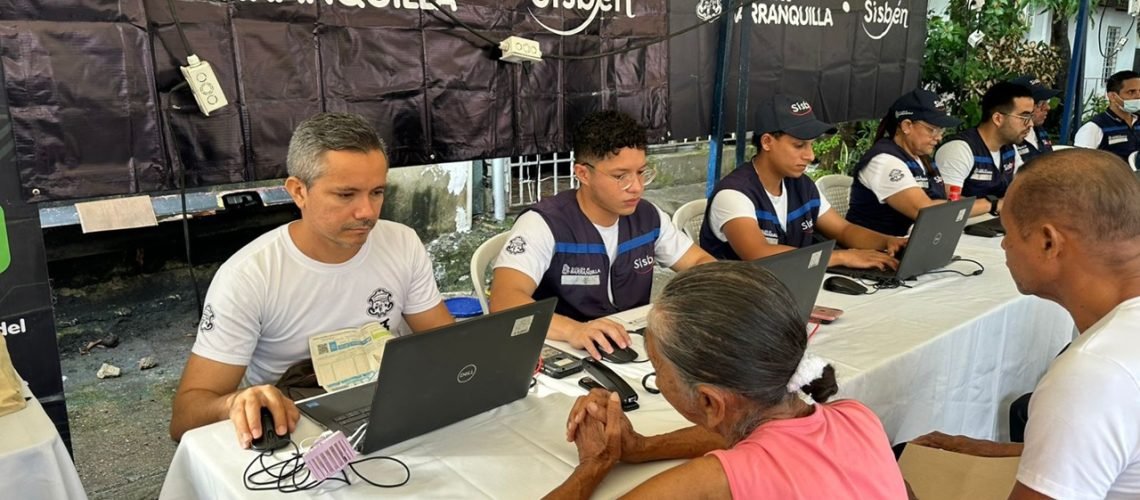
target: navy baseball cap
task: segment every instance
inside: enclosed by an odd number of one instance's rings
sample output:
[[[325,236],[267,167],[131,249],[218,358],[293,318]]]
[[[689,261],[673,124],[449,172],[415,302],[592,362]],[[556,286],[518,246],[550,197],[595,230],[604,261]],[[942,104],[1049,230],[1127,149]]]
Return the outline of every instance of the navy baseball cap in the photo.
[[[892,105],[888,113],[898,122],[907,119],[914,121],[922,121],[941,128],[952,128],[960,125],[961,121],[947,114],[936,104],[937,96],[934,92],[924,89],[916,89],[898,98]]]
[[[765,133],[782,132],[802,140],[813,140],[824,134],[834,134],[837,130],[833,125],[817,120],[810,104],[802,98],[781,94],[777,94],[763,101],[758,114],[758,128],[753,132],[758,136]]]
[[[1050,88],[1046,86],[1038,79],[1031,75],[1023,75],[1008,81],[1012,83],[1020,85],[1030,89],[1032,95],[1035,102],[1048,100],[1060,94],[1060,90]]]

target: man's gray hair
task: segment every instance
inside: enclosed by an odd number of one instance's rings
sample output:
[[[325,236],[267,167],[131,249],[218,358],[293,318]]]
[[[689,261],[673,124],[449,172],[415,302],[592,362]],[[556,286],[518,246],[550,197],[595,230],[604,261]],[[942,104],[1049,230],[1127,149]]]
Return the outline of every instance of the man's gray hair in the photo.
[[[372,126],[359,115],[347,113],[320,113],[301,122],[295,130],[290,141],[286,161],[288,175],[298,178],[307,187],[324,174],[324,154],[329,151],[350,151],[364,153],[378,150],[387,158],[386,147]]]

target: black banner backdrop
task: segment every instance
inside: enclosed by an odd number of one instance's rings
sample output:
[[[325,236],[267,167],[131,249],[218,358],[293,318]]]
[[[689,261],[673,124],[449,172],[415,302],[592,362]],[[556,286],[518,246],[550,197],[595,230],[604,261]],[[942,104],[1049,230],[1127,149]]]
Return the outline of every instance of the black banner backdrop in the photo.
[[[15,149],[7,105],[4,94],[0,93],[0,334],[4,335],[11,358],[17,371],[27,382],[58,429],[67,447],[71,449],[68,421],[63,389],[47,266],[38,210],[22,201],[19,195],[18,180],[13,153]],[[0,83],[5,79],[0,70]]]
[[[587,112],[619,108],[648,125],[652,142],[707,134],[715,49],[715,23],[664,43],[596,59],[560,60],[549,57],[539,64],[521,66],[498,62],[495,49],[442,15],[443,9],[495,41],[512,34],[538,40],[545,55],[589,55],[650,42],[716,13],[720,0],[286,0],[174,1],[190,47],[181,41],[165,0],[96,1],[0,0],[0,63],[6,71],[22,197],[29,202],[175,189],[184,170],[189,187],[283,177],[285,151],[292,128],[303,118],[321,110],[358,112],[372,120],[388,143],[394,166],[569,150],[568,130]],[[794,91],[813,101],[824,117],[834,121],[874,117],[918,81],[925,28],[925,0],[871,0],[851,5],[835,0],[776,0],[742,7],[758,21],[752,31],[751,102],[775,90]],[[231,104],[207,117],[198,114],[177,70],[191,50],[212,65]]]
[[[767,0],[744,5],[735,11],[731,47],[735,51],[744,25],[741,16],[750,15],[751,54],[749,75],[748,130],[752,129],[758,107],[764,98],[777,93],[791,94],[807,99],[822,119],[834,122],[880,118],[898,96],[917,87],[920,79],[926,32],[926,0],[792,0]],[[697,137],[709,134],[717,46],[716,31],[711,26],[677,37],[670,46],[670,130],[674,137]],[[676,31],[721,12],[721,0],[673,1],[670,16],[670,31]],[[732,130],[736,121],[737,64],[731,63],[727,89],[726,128]]]

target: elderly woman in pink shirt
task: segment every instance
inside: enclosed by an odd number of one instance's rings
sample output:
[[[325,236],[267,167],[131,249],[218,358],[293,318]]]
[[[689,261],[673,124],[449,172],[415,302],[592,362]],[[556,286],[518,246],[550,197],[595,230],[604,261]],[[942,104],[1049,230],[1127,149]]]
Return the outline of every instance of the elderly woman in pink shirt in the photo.
[[[907,499],[906,488],[882,425],[870,410],[853,399],[823,404],[837,390],[834,369],[824,361],[806,353],[805,324],[785,287],[772,274],[744,262],[715,262],[683,272],[666,286],[650,315],[645,338],[649,357],[657,373],[657,385],[667,401],[695,426],[656,436],[642,436],[632,429],[616,398],[599,389],[579,399],[570,413],[567,435],[579,447],[580,463],[573,474],[548,498],[587,498],[617,461],[632,463],[681,458],[691,459],[654,477],[627,493],[629,498]],[[806,403],[799,393],[807,393],[816,404]]]

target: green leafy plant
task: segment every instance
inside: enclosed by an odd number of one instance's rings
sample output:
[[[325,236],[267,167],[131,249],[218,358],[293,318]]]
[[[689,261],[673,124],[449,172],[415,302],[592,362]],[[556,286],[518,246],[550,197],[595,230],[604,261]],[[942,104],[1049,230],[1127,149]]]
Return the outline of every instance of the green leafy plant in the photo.
[[[1060,51],[1047,44],[1027,41],[1023,38],[1029,27],[1029,21],[1024,15],[1028,0],[989,0],[980,12],[968,10],[966,0],[951,0],[947,10],[949,17],[931,16],[928,25],[928,35],[923,64],[924,85],[941,95],[950,113],[962,119],[967,127],[980,120],[980,97],[992,84],[1024,74],[1033,74],[1047,85],[1052,85],[1063,63]],[[984,40],[976,47],[970,46],[967,39],[975,30],[984,33]]]

